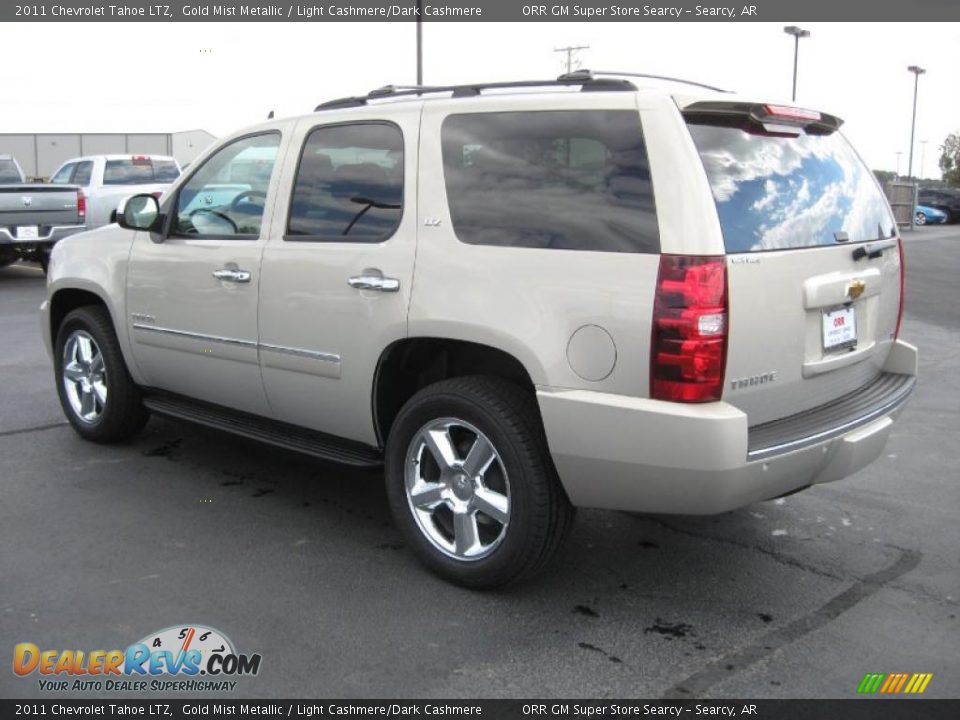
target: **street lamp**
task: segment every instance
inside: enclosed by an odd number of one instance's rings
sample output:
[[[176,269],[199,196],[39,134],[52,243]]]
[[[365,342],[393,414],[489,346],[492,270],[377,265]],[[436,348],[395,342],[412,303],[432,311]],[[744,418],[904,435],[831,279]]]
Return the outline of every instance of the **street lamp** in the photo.
[[[912,167],[914,146],[915,128],[918,88],[919,75],[926,73],[926,70],[913,64],[906,69],[915,75],[915,82],[912,119],[911,128],[911,136],[909,152],[908,169],[908,177],[912,178]]]
[[[793,78],[792,101],[796,102],[797,74],[798,62],[799,40],[810,36],[811,32],[796,26],[787,26],[782,29],[786,34],[794,36],[795,42],[795,50],[793,70]]]

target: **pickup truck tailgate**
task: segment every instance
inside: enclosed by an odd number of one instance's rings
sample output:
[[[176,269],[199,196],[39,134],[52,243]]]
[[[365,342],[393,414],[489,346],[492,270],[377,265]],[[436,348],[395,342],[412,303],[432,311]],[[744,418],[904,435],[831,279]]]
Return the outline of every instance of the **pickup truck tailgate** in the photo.
[[[11,228],[26,226],[76,225],[84,223],[80,213],[79,202],[80,194],[76,187],[38,185],[0,186],[0,226]]]

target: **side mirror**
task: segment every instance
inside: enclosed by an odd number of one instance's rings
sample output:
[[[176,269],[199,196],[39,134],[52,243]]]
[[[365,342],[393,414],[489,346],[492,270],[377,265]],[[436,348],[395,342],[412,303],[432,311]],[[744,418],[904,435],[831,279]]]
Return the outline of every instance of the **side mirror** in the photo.
[[[126,229],[142,231],[159,231],[160,219],[160,210],[157,198],[150,194],[139,194],[124,199],[117,208],[116,220],[119,225]]]

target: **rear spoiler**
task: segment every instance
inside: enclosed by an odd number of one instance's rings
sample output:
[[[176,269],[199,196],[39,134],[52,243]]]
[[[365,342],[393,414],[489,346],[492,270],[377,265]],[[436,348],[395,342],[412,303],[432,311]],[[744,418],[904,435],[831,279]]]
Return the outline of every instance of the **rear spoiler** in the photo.
[[[684,116],[690,117],[717,118],[728,117],[749,119],[761,125],[769,131],[800,128],[822,134],[834,133],[843,124],[843,120],[835,116],[817,111],[781,105],[724,101],[703,101],[691,104],[682,109]]]

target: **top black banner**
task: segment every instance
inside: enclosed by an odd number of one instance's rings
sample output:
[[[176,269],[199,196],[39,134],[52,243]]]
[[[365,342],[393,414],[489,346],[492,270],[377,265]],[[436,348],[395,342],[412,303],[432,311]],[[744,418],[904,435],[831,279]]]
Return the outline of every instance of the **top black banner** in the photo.
[[[865,21],[960,21],[960,2],[956,0],[871,0],[864,2],[857,0],[747,0],[743,2],[728,0],[641,2],[634,0],[579,0],[575,2],[547,1],[541,4],[512,0],[319,0],[312,1],[266,0],[259,2],[227,0],[164,4],[142,0],[63,0],[3,5],[0,9],[0,21],[25,22],[296,22],[375,21],[379,22],[412,21],[481,21],[632,22],[681,21],[738,22],[775,21],[779,22],[828,21],[858,22]]]

